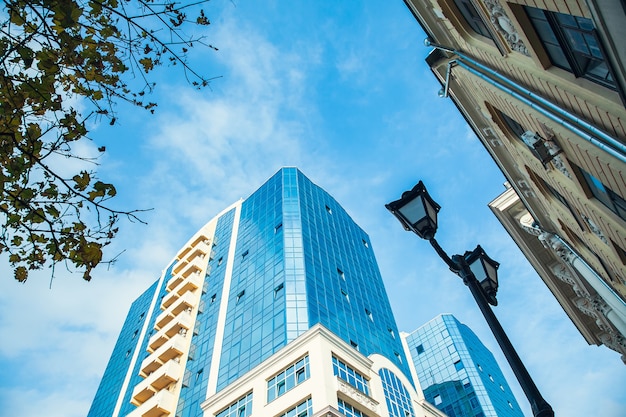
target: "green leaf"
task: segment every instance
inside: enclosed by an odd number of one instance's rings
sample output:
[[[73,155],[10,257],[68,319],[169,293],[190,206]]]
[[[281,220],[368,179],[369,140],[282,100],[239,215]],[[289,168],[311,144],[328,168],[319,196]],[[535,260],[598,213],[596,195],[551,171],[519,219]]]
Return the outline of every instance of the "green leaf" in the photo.
[[[138,61],[143,67],[145,72],[147,73],[154,68],[154,64],[152,59],[148,57],[144,57]]]
[[[45,208],[46,213],[47,213],[54,219],[55,219],[59,218],[60,214],[60,213],[56,207],[52,205],[46,205]]]
[[[74,188],[78,190],[79,191],[84,191],[88,186],[91,180],[91,178],[88,172],[84,171],[82,171],[80,175],[75,175],[73,178],[75,184]]]
[[[17,281],[22,282],[22,283],[26,281],[28,277],[28,272],[26,268],[22,266],[18,266],[14,271],[14,277]]]

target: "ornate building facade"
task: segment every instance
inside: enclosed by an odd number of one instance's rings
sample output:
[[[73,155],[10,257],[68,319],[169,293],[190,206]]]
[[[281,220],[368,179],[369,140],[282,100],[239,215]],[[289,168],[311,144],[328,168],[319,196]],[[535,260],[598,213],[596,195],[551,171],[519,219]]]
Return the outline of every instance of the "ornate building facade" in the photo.
[[[507,179],[507,191],[489,205],[534,267],[588,343],[607,346],[626,358],[626,108],[626,5],[625,1],[569,0],[404,0],[428,36],[426,44],[433,48],[426,61],[443,86],[439,96],[451,98]]]

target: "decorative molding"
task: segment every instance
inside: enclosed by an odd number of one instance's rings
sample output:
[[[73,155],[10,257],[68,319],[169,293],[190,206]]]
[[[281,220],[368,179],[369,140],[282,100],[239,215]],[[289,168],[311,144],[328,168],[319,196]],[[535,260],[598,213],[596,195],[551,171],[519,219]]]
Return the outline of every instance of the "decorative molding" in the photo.
[[[338,391],[342,393],[359,404],[365,407],[371,411],[378,414],[378,402],[374,400],[365,394],[350,385],[341,379],[337,378]]]
[[[538,238],[546,248],[550,248],[565,262],[570,265],[577,259],[577,255],[568,248],[558,239],[552,234],[547,232],[543,232]]]
[[[526,56],[531,56],[513,23],[506,13],[504,9],[500,4],[498,0],[484,0],[483,2],[489,13],[491,22],[498,31],[500,35],[504,38],[512,50],[521,53]]]
[[[560,264],[553,264],[550,268],[555,277],[561,281],[566,283],[570,285],[577,296],[586,300],[591,301],[591,296],[590,294],[581,283],[581,282],[573,276],[565,265],[558,263]],[[584,313],[586,311],[580,310]]]
[[[582,217],[585,221],[589,227],[592,232],[601,240],[606,244],[608,245],[608,241],[599,227],[593,221],[593,220],[588,217],[584,215],[582,215]]]
[[[521,192],[527,197],[536,197],[536,195],[532,188],[529,185],[527,181],[523,179],[520,179],[516,181],[519,187]]]
[[[523,231],[529,234],[538,237],[542,233],[543,233],[541,229],[535,226],[537,222],[527,210],[518,220]]]
[[[571,179],[572,177],[563,159],[560,155],[554,155],[551,161],[553,165],[553,167],[562,173],[567,177]]]

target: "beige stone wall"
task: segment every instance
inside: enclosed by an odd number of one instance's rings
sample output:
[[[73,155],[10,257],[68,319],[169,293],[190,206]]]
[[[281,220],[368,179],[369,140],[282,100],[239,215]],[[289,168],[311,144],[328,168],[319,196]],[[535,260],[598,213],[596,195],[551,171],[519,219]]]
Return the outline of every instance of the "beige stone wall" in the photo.
[[[450,95],[464,114],[529,210],[544,229],[557,234],[571,245],[616,293],[626,301],[626,222],[592,195],[577,166],[588,172],[621,197],[626,199],[626,165],[623,158],[617,158],[541,112],[459,66],[453,66],[449,87]],[[477,10],[490,30],[493,39],[480,35],[472,30],[453,0],[431,0],[427,2],[411,0],[408,5],[437,42],[479,62],[531,92],[526,97],[535,100],[533,94],[542,97],[622,143],[626,144],[626,109],[617,92],[552,65],[524,9],[524,5],[596,20],[598,13],[587,8],[587,2],[580,0],[474,0]],[[544,166],[509,128],[498,112],[503,113],[515,120],[527,131],[535,132],[561,149],[558,159]],[[449,61],[459,57],[454,53],[448,52],[436,59],[432,57],[428,60],[436,76],[444,84]],[[593,22],[608,44],[611,63],[621,54],[623,39],[611,39],[603,22]],[[624,62],[618,61],[618,65],[611,65],[620,79],[624,79]],[[547,283],[556,278],[546,269],[538,270]],[[550,187],[558,192],[569,204],[569,208],[555,197]],[[566,306],[569,300],[559,300]]]

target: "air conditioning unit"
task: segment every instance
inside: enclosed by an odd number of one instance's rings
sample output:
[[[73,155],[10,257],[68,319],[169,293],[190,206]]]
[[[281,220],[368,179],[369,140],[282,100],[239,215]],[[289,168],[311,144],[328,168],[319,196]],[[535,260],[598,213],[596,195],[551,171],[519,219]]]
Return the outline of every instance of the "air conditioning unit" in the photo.
[[[538,134],[538,133],[530,131],[525,131],[521,136],[522,141],[526,144],[537,159],[539,159],[544,166],[549,162],[557,155],[562,151],[556,144],[552,145]]]

